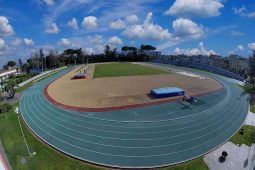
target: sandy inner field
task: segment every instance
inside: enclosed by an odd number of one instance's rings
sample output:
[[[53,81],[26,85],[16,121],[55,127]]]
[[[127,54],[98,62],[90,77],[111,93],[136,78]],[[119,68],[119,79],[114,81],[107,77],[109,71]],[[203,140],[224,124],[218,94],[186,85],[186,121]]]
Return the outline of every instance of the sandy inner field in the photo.
[[[221,88],[221,84],[212,79],[201,79],[196,77],[192,77],[174,73],[168,74],[134,76],[112,77],[92,79],[71,80],[74,74],[84,69],[77,68],[76,70],[72,71],[50,84],[48,88],[48,92],[49,96],[59,103],[75,107],[92,108],[104,108],[138,104],[152,102],[159,100],[166,100],[164,99],[156,99],[152,98],[149,94],[151,89],[163,87],[179,87],[185,90],[187,95],[197,95],[212,92]],[[95,66],[90,66],[89,70],[93,70]]]

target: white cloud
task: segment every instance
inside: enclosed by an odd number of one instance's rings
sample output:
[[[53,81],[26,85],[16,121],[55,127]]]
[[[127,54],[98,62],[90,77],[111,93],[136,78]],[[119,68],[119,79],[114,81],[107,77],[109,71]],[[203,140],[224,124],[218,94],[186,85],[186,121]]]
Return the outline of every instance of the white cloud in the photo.
[[[168,10],[163,13],[166,15],[174,15],[182,17],[200,17],[204,18],[211,17],[219,16],[220,14],[220,9],[224,7],[224,6],[221,2],[221,0],[176,0],[173,4]]]
[[[99,44],[103,43],[103,37],[100,35],[96,35],[92,36],[88,36],[89,41],[90,43]]]
[[[130,15],[126,17],[126,19],[129,23],[134,24],[138,22],[139,21],[139,17],[138,19],[137,15]]]
[[[205,33],[203,29],[203,26],[199,26],[194,22],[192,20],[180,18],[173,21],[173,27],[175,35],[176,36],[182,38],[188,38],[197,39],[202,37]]]
[[[184,54],[188,56],[201,55],[207,55],[205,56],[215,55],[216,53],[215,51],[211,50],[207,50],[204,46],[203,42],[200,42],[198,46],[199,46],[198,48],[194,48],[190,49],[191,48],[185,49],[175,48],[174,53],[176,55]]]
[[[236,54],[241,52],[245,50],[245,48],[241,45],[240,45],[236,46],[237,47],[233,50],[229,51],[229,54]]]
[[[149,12],[146,17],[145,22],[144,20],[144,25],[146,25],[150,24],[153,16],[153,13],[151,12]]]
[[[242,45],[238,45],[236,49],[240,51],[244,51],[244,47]]]
[[[93,48],[83,48],[82,51],[86,54],[91,55],[93,52]]]
[[[45,26],[49,26],[50,24],[55,22],[59,20],[59,17],[63,16],[64,13],[69,13],[81,9],[84,11],[88,11],[91,6],[88,5],[94,3],[94,1],[90,0],[54,0],[55,2],[55,4],[50,6],[50,8],[46,9],[46,13],[45,11],[42,18],[43,23]],[[32,0],[35,1],[40,1],[38,0]],[[43,0],[39,0],[41,1]]]
[[[92,29],[97,27],[98,26],[97,19],[95,16],[87,16],[89,17],[84,17],[82,24],[82,26],[86,29]]]
[[[147,16],[144,22],[144,24],[140,25],[136,24],[136,25],[129,26],[125,31],[124,29],[123,35],[130,39],[139,39],[156,40],[161,41],[170,39],[171,37],[171,35],[167,29],[163,29],[161,26],[153,24],[151,21],[152,15],[151,11]]]
[[[165,50],[168,48],[184,42],[189,40],[202,38],[206,34],[207,30],[201,25],[199,25],[192,21],[193,20],[180,18],[173,21],[172,26],[174,31],[171,38],[161,44],[160,43],[157,47],[158,50]],[[196,48],[195,50],[197,51]]]
[[[120,29],[118,30],[125,29],[126,25],[121,19],[119,19],[110,23],[110,27],[114,29]]]
[[[112,45],[121,45],[123,43],[121,39],[119,37],[115,36],[114,36],[110,38],[109,37],[108,43]]]
[[[66,38],[62,38],[58,43],[60,45],[64,47],[69,47],[71,44],[70,40]]]
[[[240,36],[244,35],[244,33],[232,30],[231,30],[230,34],[233,36]]]
[[[5,46],[5,41],[4,40],[0,38],[0,50],[4,48]]]
[[[245,6],[240,7],[242,8],[233,8],[235,14],[242,16],[245,16],[247,12],[247,10]]]
[[[175,37],[172,37],[171,39],[158,45],[157,48],[157,50],[162,51],[168,49],[170,47],[176,46],[176,45],[181,43],[185,41],[179,39]]]
[[[11,44],[14,46],[19,46],[22,42],[23,41],[19,38],[15,38],[17,39],[13,40]]]
[[[246,17],[253,18],[255,17],[255,12],[249,12],[245,6],[240,7],[242,8],[233,8],[234,13],[242,17]]]
[[[243,51],[246,49],[241,45],[237,45],[235,49],[230,51],[229,53],[231,54],[235,54]]]
[[[9,20],[4,16],[0,16],[0,35],[6,35],[4,36],[13,35],[14,33],[13,27],[9,24]]]
[[[55,1],[53,0],[42,0],[46,3],[44,4],[50,5],[54,5]]]
[[[248,14],[248,17],[253,18],[255,18],[255,12],[252,12]]]
[[[248,46],[251,50],[255,51],[255,43],[249,43]]]
[[[60,30],[59,29],[57,25],[55,24],[57,23],[52,23],[49,27],[45,29],[45,32],[51,34],[58,34]]]
[[[55,50],[54,46],[47,44],[44,45],[40,47],[42,48],[45,55],[48,55],[49,53],[54,51]]]
[[[68,26],[69,26],[73,29],[78,30],[79,29],[78,24],[76,18],[72,18],[69,22],[68,20]]]
[[[96,45],[93,51],[93,53],[98,54],[103,53],[105,49],[105,46],[101,44],[97,44],[99,45]]]
[[[32,39],[24,38],[24,41],[25,45],[30,46],[34,45],[34,43]]]

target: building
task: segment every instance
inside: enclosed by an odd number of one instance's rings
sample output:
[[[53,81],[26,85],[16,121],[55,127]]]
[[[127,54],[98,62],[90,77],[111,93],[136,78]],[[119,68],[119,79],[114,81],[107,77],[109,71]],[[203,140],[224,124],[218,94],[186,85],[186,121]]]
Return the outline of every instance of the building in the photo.
[[[237,55],[231,55],[228,57],[229,61],[229,66],[230,70],[235,71],[233,72],[239,73],[246,72],[249,68],[249,60],[248,58],[244,58]]]
[[[216,55],[212,55],[210,56],[209,57],[209,65],[211,66],[220,67],[218,68],[223,68],[224,63],[221,57],[222,56]]]
[[[209,56],[205,55],[202,55],[201,58],[201,63],[203,64],[207,64],[208,66],[209,62]]]
[[[222,68],[226,70],[229,70],[230,66],[230,62],[228,58],[222,58],[223,62],[223,67]]]
[[[4,82],[6,79],[12,75],[16,75],[19,74],[19,69],[15,67],[16,68],[11,68],[7,70],[0,71],[0,92],[3,87],[4,83]]]
[[[161,56],[161,52],[157,51],[147,50],[138,50],[137,53],[137,55],[147,55],[151,57],[160,57]]]
[[[137,55],[146,55],[150,57],[155,58],[161,57],[161,52],[157,51],[145,50],[131,51],[133,50],[128,50],[126,51],[122,51],[121,54],[122,55],[126,56],[131,53],[136,52]]]
[[[197,56],[191,56],[193,64],[194,63],[196,63],[208,65],[209,63],[209,57],[205,55],[199,55]]]

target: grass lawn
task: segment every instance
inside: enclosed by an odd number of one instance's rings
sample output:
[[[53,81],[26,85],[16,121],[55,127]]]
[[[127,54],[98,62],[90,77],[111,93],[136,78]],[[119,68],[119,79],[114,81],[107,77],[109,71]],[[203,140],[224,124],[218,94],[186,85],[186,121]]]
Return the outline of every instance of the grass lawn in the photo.
[[[96,64],[95,68],[94,77],[94,78],[107,77],[125,76],[136,75],[142,75],[159,74],[168,74],[169,72],[159,69],[150,67],[148,66],[144,66],[136,64],[128,63],[114,63],[110,64]]]
[[[18,122],[17,116],[13,110],[6,114],[8,119],[0,118],[0,138],[3,144],[6,153],[10,163],[13,169],[26,170],[30,170],[34,169],[41,170],[48,170],[63,169],[67,170],[80,169],[98,169],[75,160],[57,152],[49,147],[45,145],[34,137],[25,126],[22,121],[22,126],[29,146],[32,151],[37,153],[35,156],[29,157],[22,137]],[[22,158],[27,160],[26,164],[22,164],[21,161]]]
[[[254,138],[255,128],[255,127],[245,125],[244,127],[243,125],[244,130],[244,134],[242,136],[239,132],[239,131],[229,140],[235,144],[246,144],[247,146],[251,146],[252,143],[254,143],[253,138]]]
[[[205,162],[203,161],[202,157],[195,159],[185,163],[179,164],[177,165],[164,168],[161,169],[163,170],[207,170],[209,169]]]
[[[238,85],[243,91],[249,94],[253,92],[254,91],[253,87],[249,85],[249,86]],[[253,113],[255,113],[255,102],[251,100],[250,101],[250,111]]]
[[[255,104],[254,103],[250,103],[250,111],[253,113],[255,113]]]

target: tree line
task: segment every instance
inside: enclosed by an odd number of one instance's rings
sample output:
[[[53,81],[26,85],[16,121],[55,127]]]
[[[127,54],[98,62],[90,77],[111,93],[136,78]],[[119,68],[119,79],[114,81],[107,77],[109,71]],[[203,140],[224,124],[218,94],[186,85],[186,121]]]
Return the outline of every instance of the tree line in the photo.
[[[83,51],[81,48],[77,49],[73,49],[69,48],[60,53],[54,51],[50,51],[46,56],[41,48],[38,53],[33,54],[33,56],[29,57],[25,63],[19,59],[19,65],[21,70],[28,73],[31,72],[40,72],[47,69],[51,69],[71,64],[83,64],[87,63],[110,62],[115,62],[119,61],[128,62],[132,62],[149,61],[150,57],[149,53],[157,48],[150,45],[145,45],[143,44],[138,48],[131,46],[124,46],[121,48],[121,52],[118,52],[116,48],[111,49],[109,45],[106,45],[103,53],[99,54],[89,54]],[[17,66],[15,61],[9,61],[2,69],[7,69],[11,67]]]

